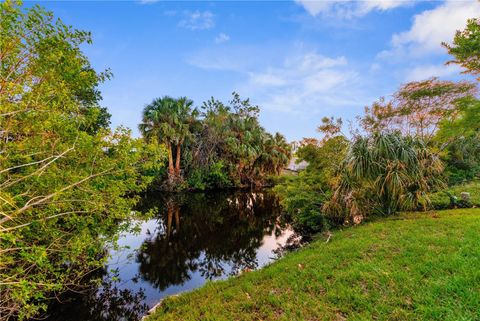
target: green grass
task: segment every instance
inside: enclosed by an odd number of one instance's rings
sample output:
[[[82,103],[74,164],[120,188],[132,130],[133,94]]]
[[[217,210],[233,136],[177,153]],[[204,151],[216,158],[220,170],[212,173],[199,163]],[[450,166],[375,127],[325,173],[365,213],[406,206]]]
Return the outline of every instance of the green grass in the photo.
[[[480,209],[461,209],[422,213],[405,213],[393,218],[379,220],[336,232],[328,243],[319,239],[300,251],[292,253],[259,271],[251,272],[225,281],[211,282],[202,288],[179,296],[166,298],[148,320],[357,320],[480,320]]]
[[[461,200],[461,193],[466,192],[470,193],[470,206],[480,207],[480,182],[478,181],[453,186],[446,189],[447,192]],[[452,206],[450,199],[444,192],[440,191],[432,194],[430,196],[431,203],[433,208],[438,209],[444,209],[448,208]]]

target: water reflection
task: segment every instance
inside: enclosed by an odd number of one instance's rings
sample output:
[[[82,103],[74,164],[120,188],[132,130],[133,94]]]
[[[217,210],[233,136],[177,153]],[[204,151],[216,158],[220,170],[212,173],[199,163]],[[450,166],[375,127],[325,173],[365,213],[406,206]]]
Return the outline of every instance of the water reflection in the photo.
[[[88,320],[92,321],[131,320],[140,320],[142,316],[148,312],[149,307],[145,302],[145,295],[143,289],[129,289],[120,287],[115,273],[109,275],[104,269],[91,276],[91,278],[102,278],[102,284],[98,287],[90,287],[84,291],[78,291],[72,292],[62,295],[59,299],[63,303],[58,303],[54,304],[45,317],[48,320],[62,321],[65,320]],[[44,319],[41,316],[40,320]]]
[[[117,276],[112,278],[111,273],[104,277],[104,286],[91,292],[90,296],[81,296],[81,301],[77,299],[73,311],[79,309],[94,311],[88,314],[68,313],[69,306],[61,305],[61,309],[53,308],[56,315],[62,315],[64,320],[137,320],[144,312],[128,310],[130,306],[125,302],[136,302],[135,306],[142,307],[152,306],[165,296],[199,287],[208,280],[222,278],[239,273],[240,271],[256,269],[270,262],[287,243],[293,232],[281,219],[281,210],[277,199],[273,194],[244,192],[213,193],[166,194],[148,194],[139,203],[139,210],[146,213],[153,211],[156,218],[140,222],[140,232],[121,235],[119,242],[121,246],[130,246],[128,250],[111,252],[112,258],[105,270],[116,270]],[[121,314],[111,307],[122,307],[126,310]],[[112,288],[107,285],[113,280],[117,281]],[[126,299],[122,304],[122,297]]]
[[[157,231],[146,238],[136,258],[139,265],[139,271],[141,279],[152,283],[158,290],[163,290],[172,285],[182,284],[191,278],[193,272],[199,271],[202,278],[212,279],[227,275],[237,274],[241,270],[257,268],[259,263],[257,256],[257,250],[261,245],[265,235],[280,236],[286,227],[279,219],[280,214],[277,200],[273,195],[260,193],[235,193],[227,196],[217,193],[209,194],[194,194],[186,198],[182,195],[165,198],[150,195],[143,200],[142,206],[147,208],[158,207],[163,209],[160,214]]]

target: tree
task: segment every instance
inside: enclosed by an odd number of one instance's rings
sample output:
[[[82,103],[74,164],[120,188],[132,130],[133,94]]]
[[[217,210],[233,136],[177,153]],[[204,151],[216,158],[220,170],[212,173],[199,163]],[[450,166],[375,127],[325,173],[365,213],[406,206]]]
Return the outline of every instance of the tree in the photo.
[[[443,184],[439,178],[444,166],[438,156],[430,151],[423,141],[417,138],[402,136],[398,131],[390,133],[378,133],[365,137],[357,137],[350,146],[340,171],[331,200],[324,205],[324,210],[334,215],[342,216],[356,220],[371,214],[390,215],[400,210],[414,209],[420,206],[425,207],[428,200],[428,193]]]
[[[143,109],[142,122],[138,127],[147,142],[154,140],[158,140],[166,145],[168,153],[168,175],[170,183],[180,178],[181,172],[180,166],[181,164],[181,147],[187,138],[191,136],[190,125],[194,120],[196,115],[196,110],[192,109],[193,102],[185,97],[175,99],[166,95],[164,97],[155,99]],[[175,162],[174,163],[173,150],[174,146],[176,150]]]
[[[480,175],[480,132],[479,128],[480,118],[480,105],[478,99],[472,97],[468,97],[457,102],[458,112],[445,118],[440,124],[440,129],[435,138],[436,142],[442,147],[443,159],[446,163],[446,172],[450,184],[457,184],[466,180],[470,180]],[[476,18],[467,20],[467,27],[463,30],[457,31],[452,44],[441,43],[454,58],[446,64],[457,64],[464,68],[463,73],[468,73],[477,76],[477,80],[480,80],[480,34],[479,19]]]
[[[444,42],[442,44],[447,50],[450,55],[454,56],[455,59],[446,63],[450,64],[454,63],[459,65],[465,69],[463,73],[469,73],[473,75],[480,75],[480,20],[476,18],[472,18],[467,21],[467,25],[465,29],[460,31],[457,31],[453,40],[453,44],[451,45]],[[476,79],[480,81],[480,77]]]
[[[457,102],[458,113],[454,116],[446,118],[440,122],[440,127],[435,137],[435,141],[442,152],[442,159],[446,164],[446,173],[450,184],[456,184],[473,179],[480,176],[480,101],[475,98],[466,98]]]
[[[323,204],[331,197],[333,181],[337,171],[344,158],[348,145],[348,141],[343,135],[339,135],[327,139],[323,139],[319,146],[314,140],[310,140],[313,144],[307,144],[299,148],[296,154],[299,160],[304,160],[308,162],[308,166],[296,176],[284,176],[280,182],[275,186],[274,190],[280,197],[282,206],[292,219],[294,227],[298,230],[311,233],[329,229],[329,228],[343,223],[343,220],[338,220],[337,217],[330,215],[322,209]]]
[[[176,123],[176,133],[174,141],[176,145],[176,156],[175,175],[179,178],[181,169],[180,166],[181,151],[181,147],[185,140],[191,137],[190,125],[194,122],[197,115],[197,109],[192,109],[193,101],[185,97],[180,97],[182,98],[177,99],[175,106],[176,106],[176,114],[177,118],[175,119]]]
[[[343,124],[343,120],[340,118],[336,118],[332,117],[328,118],[329,117],[323,117],[321,120],[322,123],[316,130],[324,135],[323,140],[327,140],[332,137],[334,137],[341,133],[341,128]]]
[[[411,82],[403,85],[393,96],[393,100],[386,102],[383,98],[376,102],[370,107],[365,107],[365,116],[359,118],[360,123],[366,132],[370,134],[377,132],[387,132],[393,130],[398,130],[405,135],[414,135],[429,143],[438,129],[440,121],[446,118],[456,114],[457,112],[455,103],[460,99],[473,96],[476,92],[476,85],[465,81],[460,82],[444,81],[434,78],[428,80]]]
[[[258,121],[259,107],[251,104],[248,99],[241,99],[237,93],[233,93],[231,102],[225,104],[213,98],[203,103],[201,117],[192,130],[192,138],[186,147],[190,156],[189,177],[190,184],[202,189],[207,188],[223,187],[227,185],[244,186],[260,186],[264,184],[268,176],[278,174],[288,162],[290,157],[290,146],[279,132],[274,135],[269,134],[260,125]]]
[[[105,127],[106,113],[96,110],[100,96],[98,85],[108,78],[108,73],[97,73],[79,48],[82,44],[91,42],[90,33],[74,29],[53,18],[53,14],[37,6],[24,10],[16,3],[7,1],[0,4],[0,129],[0,273],[0,320],[12,318],[30,318],[46,308],[47,300],[67,289],[78,288],[90,272],[104,265],[107,246],[113,244],[117,230],[127,228],[117,222],[131,215],[131,209],[136,201],[136,197],[126,197],[127,193],[139,191],[149,182],[137,174],[145,159],[140,142],[131,138],[128,129],[120,128],[112,132]]]

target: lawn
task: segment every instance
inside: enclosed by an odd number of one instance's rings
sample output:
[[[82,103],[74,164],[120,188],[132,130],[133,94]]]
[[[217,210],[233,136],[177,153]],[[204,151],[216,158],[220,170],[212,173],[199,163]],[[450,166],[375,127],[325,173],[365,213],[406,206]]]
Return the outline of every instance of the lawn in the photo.
[[[293,253],[261,270],[247,273],[225,281],[211,282],[198,290],[164,300],[149,320],[383,320],[480,320],[480,209],[459,209],[422,213],[405,213],[389,219],[383,219],[335,232],[329,242],[319,239],[303,249]]]
[[[470,194],[470,202],[469,206],[480,207],[480,181],[476,181],[468,183],[457,185],[450,187],[445,190],[447,192],[452,196],[457,198],[458,201],[461,201],[461,192],[466,192]],[[440,191],[430,195],[431,204],[434,209],[444,209],[454,207],[455,205],[451,203],[450,197],[444,192]],[[460,203],[458,207],[462,207]]]

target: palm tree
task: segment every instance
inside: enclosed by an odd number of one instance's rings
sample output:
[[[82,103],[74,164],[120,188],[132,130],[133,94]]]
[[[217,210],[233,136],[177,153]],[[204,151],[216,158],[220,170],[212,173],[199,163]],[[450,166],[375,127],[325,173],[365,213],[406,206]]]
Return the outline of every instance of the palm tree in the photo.
[[[181,146],[187,138],[191,135],[190,130],[190,125],[196,116],[196,110],[192,110],[193,102],[187,98],[183,97],[176,99],[165,95],[164,97],[155,99],[148,105],[144,108],[142,116],[142,121],[139,126],[139,130],[147,141],[156,140],[166,145],[168,153],[168,175],[170,181],[180,177],[181,171],[180,167],[181,157]],[[173,146],[176,150],[175,164],[173,154]]]
[[[176,100],[174,118],[175,137],[173,141],[175,142],[176,150],[175,175],[179,177],[181,173],[180,163],[181,157],[181,147],[187,138],[190,138],[192,135],[190,129],[191,124],[194,122],[196,117],[198,113],[196,109],[192,109],[193,101],[185,97],[181,97]]]
[[[371,211],[386,215],[392,214],[399,210],[410,209],[420,206],[422,202],[428,200],[427,193],[436,187],[441,186],[442,182],[439,178],[444,166],[438,156],[430,151],[422,140],[410,137],[403,137],[396,131],[395,133],[378,133],[368,137],[358,137],[351,145],[344,162],[341,171],[332,200],[324,205],[324,209],[328,212],[334,213],[346,209],[349,215],[353,217],[366,214]]]
[[[272,138],[273,147],[272,150],[273,160],[274,166],[274,170],[277,175],[279,175],[281,171],[288,163],[291,157],[291,148],[286,139],[283,135],[277,132]]]

